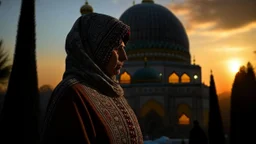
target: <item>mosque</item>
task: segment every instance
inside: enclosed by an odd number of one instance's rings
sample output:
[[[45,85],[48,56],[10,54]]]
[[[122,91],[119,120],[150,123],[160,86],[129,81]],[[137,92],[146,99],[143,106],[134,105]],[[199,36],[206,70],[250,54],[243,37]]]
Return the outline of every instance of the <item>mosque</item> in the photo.
[[[131,37],[129,42],[126,47],[127,54],[129,59],[125,64],[118,79],[125,92],[128,102],[134,110],[139,120],[144,136],[148,136],[153,138],[157,138],[163,135],[172,138],[188,138],[194,120],[197,120],[203,128],[207,128],[209,105],[209,87],[203,83],[201,78],[202,74],[200,65],[196,64],[194,58],[191,64],[191,55],[189,49],[189,40],[186,32],[180,20],[168,9],[154,2],[154,0],[143,0],[138,4],[134,4],[124,12],[119,19],[131,27]],[[87,2],[80,9],[81,14],[85,14],[93,12],[93,8]]]

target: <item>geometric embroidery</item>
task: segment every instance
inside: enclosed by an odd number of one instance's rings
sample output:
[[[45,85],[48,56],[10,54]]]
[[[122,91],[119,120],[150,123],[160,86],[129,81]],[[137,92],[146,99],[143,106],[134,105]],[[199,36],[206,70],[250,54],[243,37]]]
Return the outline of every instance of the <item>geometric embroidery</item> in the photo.
[[[124,97],[123,96],[119,97],[110,97],[103,95],[99,93],[95,90],[89,87],[83,85],[87,98],[96,112],[100,114],[101,119],[107,124],[107,129],[109,130],[114,144],[143,144],[143,139],[140,127],[136,116]]]

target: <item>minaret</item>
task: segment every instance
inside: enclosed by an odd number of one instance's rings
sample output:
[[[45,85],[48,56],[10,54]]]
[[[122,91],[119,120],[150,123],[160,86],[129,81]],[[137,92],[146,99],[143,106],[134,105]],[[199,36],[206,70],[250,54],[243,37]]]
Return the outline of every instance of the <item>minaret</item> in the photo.
[[[208,132],[208,136],[209,144],[217,144],[215,143],[221,144],[225,144],[225,136],[224,132],[223,123],[221,115],[219,103],[218,96],[216,91],[216,87],[213,74],[211,69],[210,81],[209,94],[209,113]]]
[[[86,0],[85,4],[80,8],[80,11],[81,15],[92,13],[93,13],[93,9],[91,5],[89,5],[88,0]]]
[[[196,59],[195,61],[195,56],[193,56],[193,65],[195,65]]]

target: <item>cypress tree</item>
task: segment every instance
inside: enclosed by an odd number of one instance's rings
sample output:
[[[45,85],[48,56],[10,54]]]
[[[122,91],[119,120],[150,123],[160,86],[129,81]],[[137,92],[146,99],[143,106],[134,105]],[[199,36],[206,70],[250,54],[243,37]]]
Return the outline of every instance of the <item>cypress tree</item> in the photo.
[[[38,128],[39,99],[38,85],[36,65],[36,58],[35,25],[35,0],[22,0],[21,7],[20,15],[18,23],[18,29],[17,33],[13,65],[5,98],[3,108],[1,115],[0,127],[2,143],[16,143],[18,139],[22,143],[33,144],[37,143],[39,137]]]
[[[246,115],[243,112],[245,111],[246,103],[244,100],[245,100],[243,96],[245,95],[246,91],[245,81],[246,79],[246,67],[244,66],[242,66],[237,74],[236,74],[232,88],[231,95],[231,100],[230,119],[230,134],[229,138],[230,144],[239,144],[244,143],[244,140],[242,136],[245,132],[243,131],[245,126],[243,125],[244,123],[244,119],[246,119]]]
[[[209,112],[209,117],[208,132],[209,144],[225,144],[225,138],[223,125],[221,116],[219,104],[218,97],[216,91],[215,83],[213,75],[211,73],[210,80],[209,97],[209,105],[210,109]]]
[[[256,108],[256,99],[255,94],[256,86],[255,75],[253,67],[251,63],[249,61],[247,64],[247,70],[245,84],[244,83],[246,90],[243,92],[245,93],[243,102],[246,102],[245,106],[244,104],[244,108],[243,115],[244,113],[243,126],[244,124],[243,131],[243,139],[247,139],[244,142],[250,143],[250,141],[254,140],[254,135],[251,131],[255,130],[256,126],[255,123],[256,119],[254,115]]]

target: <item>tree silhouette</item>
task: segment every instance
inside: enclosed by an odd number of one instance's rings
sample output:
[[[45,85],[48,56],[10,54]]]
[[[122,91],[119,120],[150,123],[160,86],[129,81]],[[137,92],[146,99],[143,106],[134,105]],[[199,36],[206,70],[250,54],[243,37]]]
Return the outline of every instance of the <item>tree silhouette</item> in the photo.
[[[249,61],[247,64],[247,69],[246,78],[245,82],[246,82],[245,86],[246,84],[246,90],[247,88],[246,94],[248,99],[247,100],[249,104],[248,106],[252,106],[254,104],[251,104],[256,102],[254,102],[255,98],[255,94],[254,96],[255,92],[256,86],[255,76],[254,69],[251,63]]]
[[[230,143],[233,144],[250,143],[253,139],[254,141],[254,135],[251,131],[255,130],[256,126],[255,122],[256,118],[254,117],[254,113],[256,109],[256,101],[255,92],[256,88],[255,75],[253,68],[253,67],[250,62],[248,62],[247,67],[243,66],[242,66],[237,74],[236,74],[234,82],[232,87],[231,102],[230,123]]]
[[[211,73],[210,79],[210,83],[209,94],[210,98],[209,100],[210,106],[209,117],[208,132],[209,140],[209,144],[225,144],[225,138],[223,125],[221,116],[219,104],[218,97],[216,91],[215,83],[213,75]]]
[[[22,0],[21,7],[20,16],[18,24],[18,29],[17,33],[15,51],[14,56],[13,65],[10,77],[1,115],[0,127],[1,139],[1,143],[16,143],[17,139],[20,140],[20,143],[36,144],[39,140],[38,121],[39,109],[38,98],[39,100],[38,86],[36,64],[36,59],[35,52],[36,48],[35,41],[35,0]]]
[[[3,42],[4,41],[0,40],[0,84],[6,85],[4,84],[6,84],[10,74],[11,70],[11,65],[6,64],[8,63],[8,55],[5,51],[4,53]]]
[[[249,62],[248,61],[247,66],[245,85],[245,89],[243,97],[245,105],[244,104],[242,115],[243,113],[243,131],[242,139],[247,139],[242,142],[249,143],[250,143],[250,141],[254,140],[254,135],[251,131],[250,133],[251,130],[255,130],[256,127],[255,122],[256,119],[254,115],[256,108],[256,99],[255,95],[256,85],[254,69],[251,63]]]
[[[243,66],[242,66],[237,74],[236,74],[232,88],[231,97],[231,101],[230,120],[230,138],[229,140],[231,144],[240,144],[241,142],[240,135],[241,137],[242,130],[242,126],[239,124],[242,124],[241,119],[242,121],[242,109],[244,108],[242,105],[241,101],[243,100],[242,98],[244,90],[244,85],[246,74],[246,68]]]

